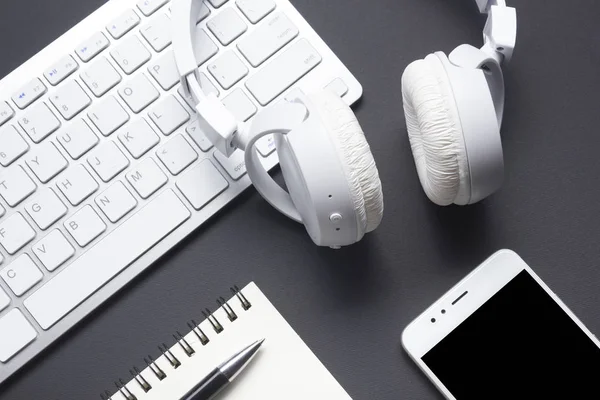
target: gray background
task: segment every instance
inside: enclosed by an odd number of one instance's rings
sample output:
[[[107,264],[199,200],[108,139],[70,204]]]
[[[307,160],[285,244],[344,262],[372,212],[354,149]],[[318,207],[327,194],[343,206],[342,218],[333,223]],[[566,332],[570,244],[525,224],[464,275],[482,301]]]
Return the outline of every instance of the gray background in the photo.
[[[409,62],[439,49],[448,52],[461,43],[480,44],[483,21],[471,0],[292,0],[364,86],[364,98],[356,108],[375,155],[385,190],[386,212],[382,227],[359,245],[339,252],[315,248],[301,228],[272,211],[252,189],[182,244],[1,388],[1,400],[56,399],[94,399],[118,377],[128,378],[128,369],[149,353],[157,355],[156,344],[166,341],[205,305],[209,305],[233,283],[244,285],[254,279],[354,399],[441,399],[440,395],[404,354],[399,343],[402,329],[416,316],[493,251],[506,247],[518,251],[596,334],[600,334],[599,294],[600,225],[597,220],[600,207],[600,101],[597,96],[600,89],[600,2],[593,0],[554,1],[542,0],[513,0],[519,11],[519,38],[514,60],[506,69],[507,104],[503,135],[507,179],[502,191],[479,205],[467,208],[438,208],[428,202],[420,188],[405,131],[401,102],[400,74]],[[0,10],[0,77],[5,75],[103,3],[99,0],[4,0]]]

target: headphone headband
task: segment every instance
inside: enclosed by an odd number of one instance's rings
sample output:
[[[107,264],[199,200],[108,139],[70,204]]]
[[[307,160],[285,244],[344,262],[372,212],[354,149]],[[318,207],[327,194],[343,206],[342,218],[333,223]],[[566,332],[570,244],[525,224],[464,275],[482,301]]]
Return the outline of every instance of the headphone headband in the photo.
[[[498,63],[507,62],[511,60],[516,42],[517,30],[517,20],[516,9],[511,7],[507,7],[505,0],[475,0],[481,13],[489,14],[483,33],[484,39],[484,45],[481,49],[487,54],[496,60]]]
[[[233,143],[238,130],[238,122],[231,112],[221,102],[214,93],[206,95],[201,87],[198,65],[196,58],[194,42],[197,24],[196,19],[205,0],[174,0],[172,4],[173,25],[172,30],[174,55],[182,86],[186,94],[194,100],[200,127],[202,131],[217,150],[229,158],[237,148]]]

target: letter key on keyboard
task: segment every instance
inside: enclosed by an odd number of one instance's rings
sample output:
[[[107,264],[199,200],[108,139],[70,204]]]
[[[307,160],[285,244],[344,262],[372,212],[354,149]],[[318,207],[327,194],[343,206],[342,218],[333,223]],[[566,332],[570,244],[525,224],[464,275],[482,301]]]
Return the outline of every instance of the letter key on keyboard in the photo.
[[[141,118],[129,124],[121,129],[118,135],[119,139],[124,146],[134,158],[138,159],[159,143],[159,137],[144,118]]]
[[[127,173],[127,179],[137,192],[143,199],[147,199],[149,197],[168,182],[168,179],[152,158],[147,158]]]
[[[0,243],[11,256],[16,253],[28,243],[35,238],[36,233],[25,219],[20,212],[16,212],[0,223]]]
[[[58,140],[72,159],[76,160],[86,153],[100,141],[88,125],[83,119],[78,119],[62,130],[58,135]]]
[[[129,115],[117,101],[114,96],[109,96],[97,104],[88,112],[88,116],[101,133],[105,136],[109,136],[115,131],[129,121]]]
[[[68,163],[52,142],[47,141],[35,147],[36,148],[26,156],[26,163],[36,176],[42,183],[46,183],[67,167]]]
[[[104,143],[91,152],[87,160],[90,165],[96,172],[104,182],[108,182],[123,170],[128,167],[129,161],[125,155],[121,151],[114,142],[110,141]]]
[[[0,194],[4,200],[8,203],[9,206],[14,207],[33,193],[36,189],[36,185],[27,174],[21,166],[16,165],[0,172]]]
[[[21,296],[35,285],[42,280],[43,276],[42,272],[37,267],[28,254],[22,254],[6,267],[0,271],[0,275],[10,288],[17,296]]]
[[[52,189],[46,187],[40,190],[38,194],[27,204],[25,208],[27,212],[41,230],[45,230],[61,218],[67,213],[68,209],[55,193]]]
[[[55,229],[33,246],[33,251],[48,271],[53,271],[64,263],[75,254],[75,250],[60,231],[61,230]]]
[[[159,128],[164,135],[169,135],[189,120],[190,115],[176,99],[174,96],[170,95],[155,105],[149,114],[151,119]]]
[[[77,165],[65,171],[56,182],[57,186],[73,206],[77,206],[99,188],[98,184],[85,168],[83,165]]]
[[[106,230],[106,226],[90,205],[86,205],[78,212],[64,222],[64,227],[81,247],[85,247]]]
[[[122,182],[116,182],[96,198],[96,203],[101,210],[111,222],[115,223],[117,222],[131,211],[137,206],[137,202],[135,199],[126,188]]]

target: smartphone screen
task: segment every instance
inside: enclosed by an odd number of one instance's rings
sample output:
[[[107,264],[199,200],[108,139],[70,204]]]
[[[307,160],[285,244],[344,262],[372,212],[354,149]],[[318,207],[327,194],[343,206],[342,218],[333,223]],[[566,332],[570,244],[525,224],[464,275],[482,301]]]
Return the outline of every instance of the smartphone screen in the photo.
[[[600,349],[536,281],[525,269],[425,355],[422,360],[457,400],[485,399],[600,399]]]

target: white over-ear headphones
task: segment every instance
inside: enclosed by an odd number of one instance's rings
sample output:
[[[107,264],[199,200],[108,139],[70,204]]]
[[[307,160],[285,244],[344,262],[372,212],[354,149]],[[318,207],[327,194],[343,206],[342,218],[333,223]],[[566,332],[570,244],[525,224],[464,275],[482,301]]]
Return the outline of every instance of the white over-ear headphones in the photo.
[[[325,91],[307,96],[299,91],[261,112],[248,124],[237,121],[214,94],[205,94],[202,89],[194,49],[196,19],[204,0],[174,0],[172,5],[174,53],[183,88],[194,100],[201,129],[217,150],[229,157],[237,149],[245,150],[246,167],[251,181],[262,196],[279,211],[305,226],[311,238],[317,245],[337,248],[355,243],[381,223],[383,211],[383,196],[377,167],[363,132],[354,114],[344,101],[331,92]],[[282,189],[271,177],[260,162],[255,146],[258,139],[274,133],[281,168],[289,193]]]
[[[504,164],[500,133],[504,107],[504,81],[500,63],[511,60],[516,41],[517,27],[516,9],[505,6],[505,0],[477,0],[480,11],[489,15],[484,31],[484,46],[480,49],[465,44],[458,47],[448,56],[441,52],[432,53],[422,60],[415,61],[406,68],[402,78],[402,89],[407,128],[417,169],[422,186],[429,199],[439,205],[463,205],[475,203],[490,195],[501,187],[504,175]]]

